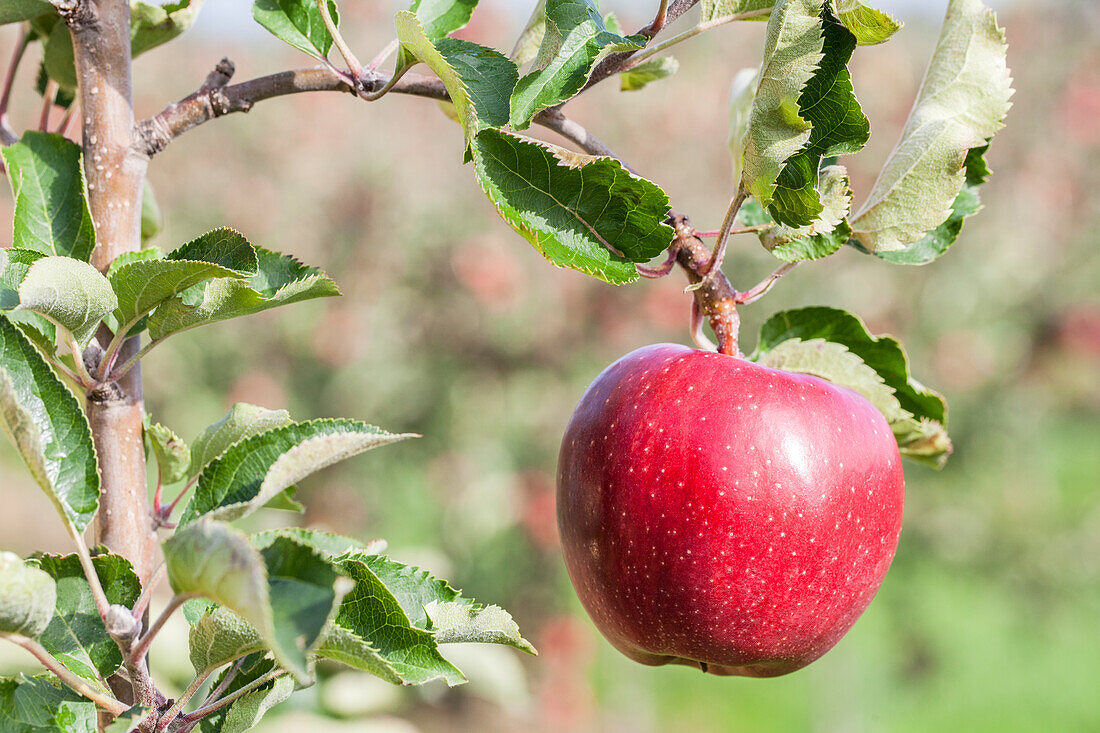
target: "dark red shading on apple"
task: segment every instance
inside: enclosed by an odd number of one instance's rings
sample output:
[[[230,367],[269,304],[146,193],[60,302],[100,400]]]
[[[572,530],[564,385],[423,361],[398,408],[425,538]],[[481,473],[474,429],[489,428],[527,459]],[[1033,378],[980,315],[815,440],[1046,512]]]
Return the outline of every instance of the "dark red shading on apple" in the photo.
[[[894,556],[902,521],[904,482],[899,452],[887,421],[873,405],[856,392],[814,377],[777,371],[740,358],[668,344],[640,348],[611,365],[588,387],[566,430],[559,458],[557,512],[566,565],[582,603],[602,633],[628,657],[646,664],[684,663],[713,673],[766,677],[794,672],[824,654],[848,631],[875,595]]]

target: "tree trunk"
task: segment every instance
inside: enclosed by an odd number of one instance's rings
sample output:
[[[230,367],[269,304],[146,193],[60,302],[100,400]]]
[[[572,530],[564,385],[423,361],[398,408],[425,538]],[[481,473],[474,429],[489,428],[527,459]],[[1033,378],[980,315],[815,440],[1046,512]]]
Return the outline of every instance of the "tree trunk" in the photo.
[[[130,150],[134,120],[131,89],[130,8],[128,0],[76,0],[72,9],[62,9],[73,36],[74,56],[78,79],[85,168],[91,214],[95,225],[96,243],[91,263],[103,272],[119,254],[139,249],[141,198],[148,158]],[[142,425],[144,411],[140,369],[135,367],[121,382],[88,396],[87,409],[102,475],[101,499],[96,528],[96,540],[132,561],[144,585],[151,578],[157,544],[148,505]],[[123,360],[136,351],[138,338],[133,338],[122,351]]]

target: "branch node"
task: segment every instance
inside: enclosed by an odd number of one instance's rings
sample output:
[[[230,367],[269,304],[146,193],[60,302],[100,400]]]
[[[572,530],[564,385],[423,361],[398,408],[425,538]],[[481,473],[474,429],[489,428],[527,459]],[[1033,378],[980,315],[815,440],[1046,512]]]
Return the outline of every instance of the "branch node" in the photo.
[[[227,57],[223,57],[206,78],[199,90],[200,93],[208,93],[216,89],[226,86],[232,78],[235,72],[235,63]]]

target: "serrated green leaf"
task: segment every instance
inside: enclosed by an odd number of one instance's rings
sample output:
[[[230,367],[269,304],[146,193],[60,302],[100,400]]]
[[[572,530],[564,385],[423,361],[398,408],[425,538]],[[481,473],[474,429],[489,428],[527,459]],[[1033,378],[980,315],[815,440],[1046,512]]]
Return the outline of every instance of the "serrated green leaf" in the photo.
[[[55,580],[57,591],[56,607],[48,626],[40,638],[41,644],[68,669],[107,691],[104,680],[122,666],[122,655],[116,643],[108,634],[98,613],[90,586],[85,576],[78,555],[72,554],[64,556],[42,555],[30,561]],[[110,604],[132,607],[141,593],[141,583],[130,562],[119,555],[101,554],[93,557],[92,562]]]
[[[701,13],[700,22],[711,22],[734,15],[738,15],[751,12],[767,10],[776,4],[775,0],[704,0],[701,4]],[[768,14],[764,13],[758,16],[753,16],[748,20],[768,20]]]
[[[499,606],[491,605],[482,607],[463,601],[453,601],[447,602],[431,601],[424,607],[432,623],[437,643],[441,644],[458,643],[491,643],[511,646],[533,655],[537,654],[535,648],[521,636],[519,628],[510,614]]]
[[[0,677],[0,730],[4,733],[98,733],[96,705],[65,687],[52,675],[41,675],[33,677],[19,675],[15,677]]]
[[[742,186],[766,207],[772,203],[778,177],[786,162],[810,141],[812,126],[799,105],[800,97],[822,60],[824,43],[821,15],[823,6],[821,0],[780,0],[771,14],[766,35],[763,58],[744,142]]]
[[[75,537],[83,532],[98,510],[99,484],[96,455],[88,423],[75,397],[59,379],[25,335],[4,315],[0,313],[0,425],[18,450],[35,480],[51,500]]]
[[[0,7],[0,25],[27,20],[54,12],[55,8],[52,4],[43,0],[6,0]]]
[[[858,152],[870,137],[870,127],[855,96],[847,66],[856,45],[856,38],[827,12],[823,11],[822,18],[824,44],[822,61],[800,94],[798,102],[800,113],[812,126],[809,139],[805,146],[787,160],[777,178],[773,198],[768,206],[769,212],[776,221],[794,227],[808,226],[823,217],[823,192],[817,187],[822,157]]]
[[[637,50],[645,46],[645,36],[623,36],[607,31],[595,0],[547,0],[545,30],[539,52],[531,72],[519,79],[510,102],[510,126],[516,130],[526,129],[537,112],[570,99],[584,86],[596,64],[610,53]]]
[[[147,51],[171,40],[183,33],[193,25],[203,4],[203,0],[180,0],[164,5],[137,0],[131,2],[131,54],[134,58]]]
[[[919,240],[899,250],[883,251],[873,253],[878,257],[894,264],[915,265],[924,265],[937,259],[944,254],[957,239],[961,231],[965,218],[978,212],[982,207],[979,188],[989,174],[983,155],[989,149],[987,145],[969,150],[965,164],[966,181],[953,203],[951,213],[946,221]],[[855,239],[850,241],[862,251],[867,252]]]
[[[193,442],[191,449],[190,464],[190,474],[196,475],[209,463],[223,454],[230,446],[256,434],[288,425],[292,422],[288,410],[273,410],[246,403],[236,403],[230,409],[227,414],[216,422],[206,427]]]
[[[656,185],[625,170],[618,160],[577,154],[565,149],[496,130],[484,130],[475,140],[473,150],[478,182],[505,221],[532,244],[547,260],[560,267],[569,267],[617,285],[638,279],[635,263],[648,261],[666,249],[673,239],[673,230],[663,222],[669,213],[668,197]]]
[[[294,680],[284,675],[240,697],[229,706],[201,720],[200,733],[241,733],[256,727],[269,709],[286,700],[294,690]],[[251,668],[238,674],[226,689],[225,694],[231,694],[245,685],[262,677],[274,668],[274,663],[269,660],[261,660]]]
[[[251,514],[276,495],[306,476],[333,464],[373,448],[414,437],[410,434],[393,434],[358,421],[330,419],[291,424],[254,435],[233,445],[204,469],[179,523],[184,525],[204,515],[226,521],[232,521]]]
[[[903,26],[886,12],[868,6],[859,0],[833,0],[834,10],[840,22],[854,34],[859,45],[876,45],[886,41]]]
[[[266,648],[263,638],[255,627],[238,614],[222,606],[213,605],[191,625],[189,637],[190,660],[197,674],[208,673],[225,664]]]
[[[43,54],[43,66],[48,76],[63,88],[69,90],[75,90],[77,86],[77,80],[71,34],[68,27],[65,23],[56,23],[53,28],[45,44]]]
[[[19,308],[36,312],[68,330],[82,349],[87,346],[103,318],[117,307],[118,301],[106,277],[87,262],[69,257],[49,256],[37,260],[31,265],[19,287]]]
[[[843,166],[834,165],[822,168],[817,188],[820,192],[822,210],[811,224],[801,227],[794,227],[778,224],[758,233],[761,243],[778,259],[788,262],[818,259],[837,251],[849,238],[851,230],[846,221],[851,202],[851,192],[846,170]]]
[[[429,39],[439,39],[467,25],[479,0],[412,0],[408,12],[418,19]]]
[[[180,438],[169,428],[159,423],[150,423],[146,415],[145,436],[156,458],[160,479],[163,484],[171,484],[181,480],[187,475],[191,460],[191,452],[186,442]]]
[[[19,556],[9,552],[0,552],[0,635],[15,634],[35,639],[41,635],[53,617],[57,594],[56,584],[48,574],[24,562]]]
[[[516,83],[518,73],[515,64],[495,50],[467,41],[449,38],[432,39],[421,26],[417,17],[412,12],[402,11],[395,16],[396,33],[404,51],[407,55],[427,64],[444,83],[464,132],[467,149],[479,131],[488,127],[507,125],[509,112],[507,101]]]
[[[219,278],[192,288],[160,305],[148,318],[149,335],[156,341],[181,331],[219,321],[254,314],[271,308],[320,297],[329,297],[341,294],[336,284],[319,269],[301,264],[294,258],[256,247],[259,262],[258,273],[246,279]]]
[[[517,40],[509,56],[517,67],[521,67],[536,58],[545,34],[546,22],[546,0],[538,0],[523,30]]]
[[[951,450],[950,442],[943,430],[946,420],[946,405],[942,397],[911,377],[907,357],[897,340],[887,336],[872,336],[859,318],[843,310],[823,307],[809,307],[776,313],[762,326],[757,347],[750,359],[757,361],[786,341],[796,339],[806,342],[819,339],[844,346],[881,377],[908,416],[895,420],[891,425],[903,454],[909,456],[919,451],[923,460],[941,465]]]
[[[109,279],[118,270],[124,266],[135,262],[162,259],[166,257],[165,253],[157,247],[148,247],[140,250],[124,252],[117,256],[111,263],[106,274]]]
[[[866,201],[851,221],[855,238],[865,250],[876,253],[904,249],[944,223],[951,216],[953,205],[966,182],[966,164],[970,149],[982,148],[1003,124],[1012,92],[1003,31],[997,26],[995,14],[978,0],[951,0],[941,34],[915,103],[897,145],[886,162]]]
[[[142,258],[112,269],[109,275],[110,284],[118,298],[118,306],[114,314],[120,325],[128,328],[143,315],[195,285],[216,278],[246,278],[257,273],[258,261],[255,249],[240,233],[223,228],[208,232],[168,254],[166,259]]]
[[[48,255],[68,256],[87,261],[95,245],[95,232],[86,199],[81,159],[81,147],[60,135],[28,130],[17,144],[2,148],[2,156],[7,167],[15,201],[13,247],[38,251]]]
[[[679,69],[679,63],[675,57],[665,56],[646,60],[640,64],[620,73],[621,85],[621,91],[630,91],[639,90],[651,83],[672,75]]]
[[[324,24],[319,8],[315,0],[255,0],[252,11],[253,18],[276,37],[303,52],[321,60],[326,59],[333,42],[332,38]],[[330,14],[335,24],[339,26],[339,18],[336,4],[330,0],[328,6]]]
[[[280,537],[288,537],[299,543],[304,544],[331,558],[352,552],[360,554],[379,554],[387,548],[384,540],[374,540],[367,543],[348,537],[318,530],[299,528],[282,528],[280,529],[268,530],[251,535],[250,540],[255,547],[263,549]]]
[[[143,246],[150,239],[157,235],[163,228],[164,219],[151,185],[147,179],[143,187],[141,215],[141,239]]]
[[[441,655],[432,632],[413,625],[401,604],[365,561],[368,557],[349,556],[335,559],[337,567],[355,582],[355,586],[345,598],[336,617],[335,624],[317,651],[319,656],[333,659],[393,681],[399,681],[405,684],[419,684],[441,678],[450,686],[466,681],[461,672]]]

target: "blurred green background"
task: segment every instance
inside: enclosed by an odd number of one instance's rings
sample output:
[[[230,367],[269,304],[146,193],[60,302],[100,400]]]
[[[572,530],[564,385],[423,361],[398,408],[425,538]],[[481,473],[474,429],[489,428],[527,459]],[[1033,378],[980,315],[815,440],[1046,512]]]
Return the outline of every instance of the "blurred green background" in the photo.
[[[687,341],[688,300],[680,274],[619,289],[549,265],[500,221],[461,162],[459,129],[430,101],[393,95],[370,106],[347,95],[322,94],[274,100],[191,131],[155,159],[149,174],[168,221],[154,243],[168,250],[215,226],[232,225],[258,244],[324,267],[346,295],[179,335],[145,361],[147,404],[159,419],[190,438],[237,400],[290,409],[295,417],[348,416],[424,436],[333,468],[301,485],[306,515],[265,512],[256,524],[298,522],[361,537],[386,537],[393,555],[440,573],[476,598],[508,607],[542,655],[534,660],[500,648],[460,649],[452,655],[472,680],[462,688],[398,689],[359,674],[324,668],[325,681],[270,713],[264,729],[403,733],[472,730],[769,732],[1099,731],[1100,716],[1100,196],[1100,7],[1083,1],[1000,4],[1017,91],[1007,125],[988,155],[995,174],[982,192],[986,205],[945,258],[925,268],[894,267],[849,250],[791,273],[765,300],[743,309],[743,343],[751,349],[758,324],[778,308],[826,303],[858,312],[872,329],[902,337],[918,377],[948,396],[956,453],[942,473],[909,463],[906,520],[897,558],[877,598],[849,635],[829,654],[803,671],[776,680],[713,678],[685,668],[647,668],[628,662],[602,640],[580,610],[559,557],[553,503],[555,461],[561,432],[584,387],[606,364],[635,347],[662,340]],[[700,229],[717,228],[730,193],[725,112],[728,82],[759,53],[763,24],[730,25],[676,49],[681,72],[640,92],[620,93],[612,80],[570,104],[569,112],[665,189]],[[247,4],[209,0],[196,31],[143,57],[136,65],[137,109],[144,117],[192,91],[222,55],[236,60],[239,80],[310,62],[246,25]],[[874,133],[865,153],[845,158],[859,199],[897,138],[931,50],[944,3],[885,3],[909,23],[890,44],[857,50],[852,75]],[[0,544],[7,550],[68,549],[49,507],[6,444],[0,447]],[[350,0],[340,6],[351,42],[367,58],[391,38],[391,4]],[[484,1],[465,37],[508,49],[532,2]],[[751,235],[734,239],[725,269],[736,285],[747,288],[775,265]],[[185,630],[177,628],[154,663],[179,686],[187,682]],[[604,2],[630,28],[641,25],[650,3]],[[39,102],[28,95],[13,102],[17,124],[32,124]],[[0,669],[29,668],[20,651],[3,648]],[[0,32],[0,59],[8,57],[15,33]],[[11,198],[4,190],[0,213],[10,221]]]

